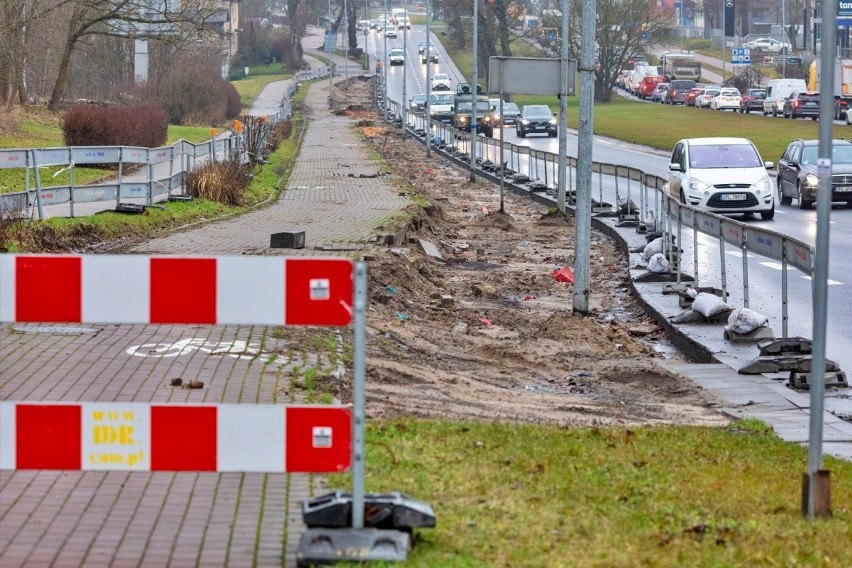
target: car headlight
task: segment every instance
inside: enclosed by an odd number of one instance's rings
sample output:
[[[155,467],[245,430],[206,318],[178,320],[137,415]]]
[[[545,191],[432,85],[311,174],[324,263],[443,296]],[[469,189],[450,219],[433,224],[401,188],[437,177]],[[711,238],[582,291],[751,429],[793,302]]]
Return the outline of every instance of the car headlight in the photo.
[[[529,124],[529,120],[525,119],[521,119],[521,123],[524,125],[528,125]]]
[[[772,184],[770,179],[768,175],[766,175],[752,186],[757,194],[761,194],[765,192],[769,193],[772,189]]]
[[[467,121],[467,117],[463,116],[459,117],[459,122],[462,123],[463,123]]]
[[[485,122],[490,122],[491,118],[492,117],[487,116],[483,117],[483,119]]]
[[[549,121],[549,124],[554,125],[558,124],[557,123],[557,120],[554,118]]]
[[[704,192],[710,189],[710,185],[700,180],[694,178],[689,181],[689,190],[696,192]]]
[[[818,177],[812,173],[808,173],[805,177],[803,182],[805,186],[812,187],[818,187]]]

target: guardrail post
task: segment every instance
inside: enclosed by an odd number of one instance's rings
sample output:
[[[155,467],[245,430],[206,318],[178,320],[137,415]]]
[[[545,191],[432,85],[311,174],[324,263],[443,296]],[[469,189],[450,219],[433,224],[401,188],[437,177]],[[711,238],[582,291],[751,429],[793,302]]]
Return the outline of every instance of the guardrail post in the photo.
[[[721,275],[722,297],[723,301],[727,302],[728,297],[727,288],[726,269],[725,252],[725,243],[723,238],[719,234],[720,265],[721,263],[720,271]]]
[[[748,275],[748,251],[747,247],[748,233],[748,229],[743,229],[743,241],[741,245],[742,260],[743,266],[743,304],[745,308],[749,307]]]
[[[147,163],[146,167],[148,179],[148,188],[146,201],[149,206],[153,204],[154,178],[154,170],[153,165],[151,162],[150,150],[147,150],[146,153]]]
[[[674,245],[675,249],[676,267],[676,282],[678,285],[681,284],[681,258],[682,226],[678,218],[677,229],[677,236]],[[671,212],[666,213],[670,223],[671,223]]]
[[[33,159],[34,173],[36,188],[36,200],[39,220],[43,220],[45,217],[45,211],[42,203],[41,188],[41,180],[37,157],[37,155],[33,150],[32,155]]]
[[[787,249],[787,239],[782,239],[782,257],[781,261],[782,267],[782,337],[788,337],[788,296],[787,263],[786,259]]]
[[[73,160],[71,154],[71,150],[69,147],[69,164],[68,168],[69,174],[69,201],[70,217],[74,219],[74,165]]]

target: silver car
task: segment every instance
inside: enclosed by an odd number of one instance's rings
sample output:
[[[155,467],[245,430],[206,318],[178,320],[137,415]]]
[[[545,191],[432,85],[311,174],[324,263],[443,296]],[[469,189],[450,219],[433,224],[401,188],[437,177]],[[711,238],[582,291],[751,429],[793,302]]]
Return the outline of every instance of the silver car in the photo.
[[[773,162],[764,162],[753,143],[745,138],[720,138],[687,138],[678,142],[673,151],[669,167],[668,192],[690,206],[720,214],[746,213],[745,214],[759,213],[764,221],[774,218],[775,186],[767,171],[775,167]]]

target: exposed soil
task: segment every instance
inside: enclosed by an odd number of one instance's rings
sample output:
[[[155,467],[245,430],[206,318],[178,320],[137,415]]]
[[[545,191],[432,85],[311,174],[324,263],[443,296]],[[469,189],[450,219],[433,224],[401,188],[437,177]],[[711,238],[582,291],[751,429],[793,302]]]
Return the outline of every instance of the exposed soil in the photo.
[[[605,236],[592,232],[590,314],[585,318],[572,316],[573,284],[557,281],[551,273],[557,268],[572,266],[574,254],[574,221],[520,196],[506,192],[504,213],[499,213],[499,189],[486,182],[469,183],[468,173],[436,155],[427,161],[422,143],[402,139],[399,128],[385,126],[370,109],[372,84],[353,80],[341,88],[349,107],[336,110],[351,115],[362,134],[385,159],[402,191],[417,192],[429,205],[412,207],[405,246],[383,249],[367,258],[370,302],[368,314],[367,404],[370,417],[410,415],[452,419],[484,419],[571,425],[725,424],[728,419],[715,411],[708,393],[658,365],[663,352],[671,352],[663,333],[630,296],[627,257]],[[418,239],[434,244],[443,256],[442,261],[424,253]]]

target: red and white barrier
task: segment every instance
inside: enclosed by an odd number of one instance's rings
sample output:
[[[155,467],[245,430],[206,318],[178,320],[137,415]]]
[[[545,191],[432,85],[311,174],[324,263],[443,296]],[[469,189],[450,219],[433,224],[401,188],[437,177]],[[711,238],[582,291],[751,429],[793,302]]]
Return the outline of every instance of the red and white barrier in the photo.
[[[218,257],[192,257],[125,255],[4,255],[0,256],[0,322],[21,322],[195,324],[320,325],[348,325],[352,318],[353,288],[353,262],[342,258],[292,258],[264,256]]]
[[[0,402],[0,470],[21,469],[78,470],[263,472],[300,472],[321,473],[346,471],[351,465],[352,423],[350,409],[338,406],[296,406],[249,404],[228,404],[206,405],[127,403],[28,403]]]

